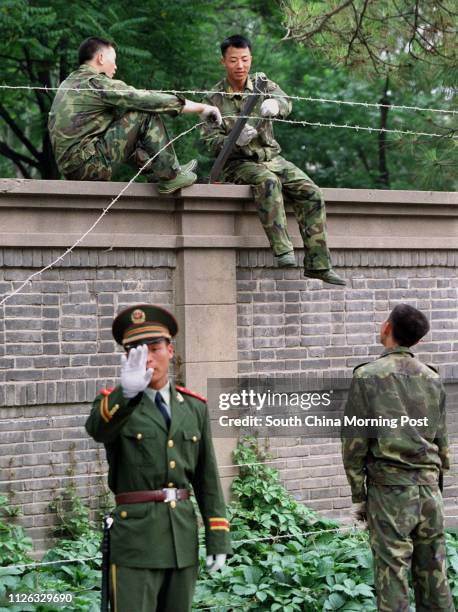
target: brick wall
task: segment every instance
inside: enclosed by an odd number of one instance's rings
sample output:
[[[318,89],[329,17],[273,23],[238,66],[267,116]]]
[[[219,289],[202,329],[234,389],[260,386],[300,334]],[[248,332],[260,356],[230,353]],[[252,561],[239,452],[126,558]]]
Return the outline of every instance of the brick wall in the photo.
[[[416,251],[400,252],[334,251],[333,261],[349,282],[346,288],[329,288],[318,281],[304,279],[299,268],[288,270],[273,269],[270,255],[263,251],[240,251],[237,271],[239,372],[246,376],[288,376],[309,371],[311,375],[323,370],[337,378],[349,378],[354,366],[373,359],[383,350],[377,341],[380,324],[397,303],[406,302],[424,311],[431,322],[431,330],[415,350],[420,359],[437,367],[445,381],[458,378],[458,255],[457,251],[422,252]],[[269,441],[272,455],[279,460],[277,466],[287,487],[297,499],[328,516],[347,518],[351,504],[349,489],[341,462],[340,443],[333,439],[273,438]],[[451,435],[452,463],[451,475],[447,477],[444,495],[447,514],[458,514],[458,490],[456,479],[458,436]],[[456,389],[448,384],[449,395]]]
[[[55,268],[44,273],[23,291],[4,304],[0,326],[0,493],[7,492],[12,502],[21,506],[24,515],[20,520],[33,539],[37,552],[45,548],[55,517],[49,510],[49,502],[69,484],[95,508],[106,491],[106,468],[103,446],[97,444],[87,436],[84,426],[92,401],[100,388],[113,385],[119,372],[120,355],[111,334],[112,315],[121,308],[137,302],[152,302],[172,307],[175,258],[171,252],[144,250],[120,250],[109,252],[93,249],[81,249]],[[61,252],[48,249],[24,249],[0,249],[0,294],[10,292],[27,276],[55,259]]]

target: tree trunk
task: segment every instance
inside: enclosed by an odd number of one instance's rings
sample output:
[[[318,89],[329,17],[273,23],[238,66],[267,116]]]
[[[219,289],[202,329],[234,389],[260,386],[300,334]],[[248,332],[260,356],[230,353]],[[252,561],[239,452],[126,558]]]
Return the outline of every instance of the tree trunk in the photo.
[[[387,136],[385,131],[380,131],[378,138],[378,158],[379,162],[378,167],[378,171],[377,186],[380,188],[390,189],[390,181],[389,172],[387,164]],[[380,106],[380,128],[383,130],[387,129],[390,100],[388,93],[389,89],[389,78],[387,75],[383,93],[379,103],[387,106]]]

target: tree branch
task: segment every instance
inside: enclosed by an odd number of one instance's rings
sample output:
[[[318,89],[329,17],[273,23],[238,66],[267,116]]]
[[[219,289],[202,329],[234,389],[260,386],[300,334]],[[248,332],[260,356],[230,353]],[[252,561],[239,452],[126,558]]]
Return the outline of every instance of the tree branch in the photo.
[[[325,25],[333,16],[337,14],[343,10],[351,4],[353,0],[346,0],[344,3],[338,6],[334,9],[323,15],[318,25],[313,29],[306,33],[302,35],[296,35],[294,34],[290,35],[290,38],[300,40],[305,40],[322,31],[322,30]],[[287,40],[284,36],[282,40]],[[288,30],[287,36],[290,30]]]
[[[4,142],[0,141],[0,153],[15,163],[24,174],[23,164],[27,164],[39,169],[39,163],[31,158],[25,156],[17,152],[12,149]]]
[[[40,157],[40,153],[35,147],[32,143],[25,135],[13,119],[4,106],[0,104],[0,115],[5,121],[12,131],[19,139],[34,157],[38,160]]]

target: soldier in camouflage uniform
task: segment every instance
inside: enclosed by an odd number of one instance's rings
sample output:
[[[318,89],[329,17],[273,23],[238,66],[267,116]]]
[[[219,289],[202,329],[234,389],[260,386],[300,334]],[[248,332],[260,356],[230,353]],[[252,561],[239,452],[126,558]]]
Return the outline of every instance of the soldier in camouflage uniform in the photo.
[[[206,400],[198,394],[169,382],[168,367],[173,354],[171,339],[177,332],[177,324],[173,316],[162,307],[140,303],[119,313],[113,323],[113,337],[125,349],[127,356],[123,355],[120,383],[115,389],[104,389],[96,398],[86,425],[87,432],[97,441],[104,443],[109,465],[108,481],[116,500],[111,531],[111,595],[113,612],[190,612],[198,567],[198,531],[196,513],[189,494],[192,486],[203,520],[209,571],[218,570],[224,565],[227,553],[231,553],[229,527],[213,448]]]
[[[455,611],[446,574],[446,558],[442,490],[443,471],[449,469],[449,453],[445,422],[445,393],[437,371],[417,360],[410,349],[429,329],[428,322],[422,313],[410,306],[403,304],[395,307],[387,321],[382,324],[380,338],[386,349],[380,357],[373,362],[359,366],[355,370],[345,410],[346,417],[397,419],[397,428],[379,428],[377,433],[345,427],[342,433],[343,462],[352,493],[352,501],[357,504],[357,514],[367,520],[374,559],[375,582],[379,612],[409,612],[408,572],[411,568],[417,612]],[[418,419],[401,429],[400,422],[402,416]],[[418,426],[426,418],[428,423],[426,428]]]
[[[291,112],[291,103],[277,84],[268,80],[267,94],[260,96],[252,114],[253,118],[248,121],[238,139],[224,169],[224,176],[227,181],[253,185],[255,201],[259,216],[272,249],[277,263],[281,267],[294,267],[296,263],[291,240],[288,233],[283,197],[287,197],[292,204],[299,227],[305,250],[304,273],[306,277],[317,278],[329,283],[344,285],[345,281],[338,276],[332,268],[331,259],[327,244],[325,204],[320,190],[304,172],[280,156],[281,148],[274,138],[271,118],[275,117],[284,118]],[[253,90],[258,77],[266,78],[263,73],[249,74],[251,63],[251,43],[243,36],[231,36],[221,44],[222,62],[226,70],[226,77],[211,89],[216,92],[208,95],[205,101],[218,107],[224,117],[221,126],[207,124],[202,130],[202,136],[213,154],[217,156],[234,125],[247,97]]]
[[[190,101],[178,96],[139,90],[113,78],[116,68],[116,53],[113,42],[93,37],[83,41],[79,50],[80,67],[75,71],[60,85],[50,111],[48,127],[58,167],[66,179],[81,180],[110,180],[115,166],[124,162],[133,164],[137,169],[143,167],[150,158],[155,157],[144,170],[151,179],[159,179],[158,190],[162,193],[170,193],[194,183],[197,177],[192,171],[196,165],[195,159],[181,168],[171,145],[167,146],[169,141],[160,113],[175,115],[182,112],[199,112],[204,120],[221,121],[218,109]]]

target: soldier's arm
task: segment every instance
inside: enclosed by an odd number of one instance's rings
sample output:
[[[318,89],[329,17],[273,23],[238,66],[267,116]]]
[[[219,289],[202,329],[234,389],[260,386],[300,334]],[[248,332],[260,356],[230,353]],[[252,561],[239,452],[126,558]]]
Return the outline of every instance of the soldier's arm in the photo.
[[[369,440],[365,437],[351,437],[351,431],[347,428],[342,429],[342,457],[347,479],[350,485],[351,489],[352,502],[357,503],[362,502],[366,500],[366,459],[369,448]],[[344,412],[344,417],[359,416],[367,415],[365,408],[365,397],[360,380],[353,378]]]
[[[441,392],[441,400],[439,418],[440,420],[438,430],[434,442],[437,445],[439,457],[441,461],[441,467],[439,475],[439,487],[441,491],[443,491],[444,483],[444,471],[450,470],[450,455],[448,438],[446,426],[446,414],[445,410],[446,398],[444,389],[442,387]]]
[[[215,122],[205,122],[205,123],[200,130],[201,137],[205,144],[215,157],[219,154],[224,144],[226,137],[230,131],[228,126],[223,117],[222,125],[218,126]],[[218,107],[221,113],[223,113],[223,108],[221,103],[220,96],[215,95],[211,97],[205,97],[202,101],[203,103]]]
[[[198,460],[192,483],[196,498],[205,526],[205,535],[207,555],[211,555],[225,553],[232,554],[229,531],[229,525],[226,515],[226,510],[211,435],[210,425],[207,404],[202,404],[203,413],[201,435]]]
[[[142,392],[130,400],[125,399],[120,385],[114,389],[106,389],[101,392],[94,401],[91,412],[85,424],[86,430],[91,437],[98,442],[109,444],[114,441],[142,398]]]
[[[114,107],[124,110],[134,110],[158,113],[167,113],[175,114],[181,113],[185,103],[185,98],[179,96],[136,89],[119,80],[111,79],[102,74],[100,74],[91,79],[91,86],[98,91],[101,100],[108,106]]]
[[[268,79],[267,92],[264,98],[272,98],[276,100],[279,105],[280,111],[277,117],[282,118],[287,117],[290,113],[292,109],[292,104],[287,95],[276,83]]]

